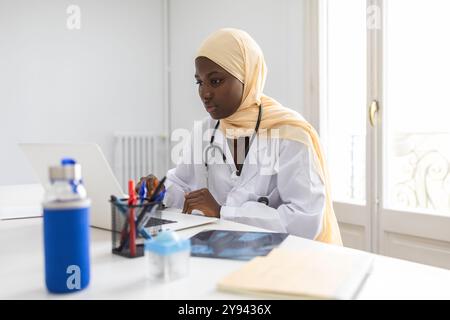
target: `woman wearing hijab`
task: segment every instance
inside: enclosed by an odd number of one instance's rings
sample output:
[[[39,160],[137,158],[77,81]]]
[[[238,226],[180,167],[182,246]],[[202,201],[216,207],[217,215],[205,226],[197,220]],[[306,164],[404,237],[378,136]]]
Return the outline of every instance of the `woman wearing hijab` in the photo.
[[[201,124],[201,135],[193,134],[187,149],[191,151],[191,161],[179,164],[167,173],[165,206],[181,208],[184,213],[200,211],[207,216],[220,218],[328,243],[342,245],[338,224],[333,210],[326,166],[318,135],[312,126],[298,113],[285,107],[263,93],[266,76],[266,66],[263,54],[257,43],[244,31],[228,28],[218,30],[207,38],[199,48],[195,62],[195,77],[199,90],[199,95],[209,116]],[[200,139],[203,153],[201,162],[195,161],[194,139]],[[152,175],[140,180],[146,182],[150,194],[156,178]],[[207,139],[202,139],[206,132]]]

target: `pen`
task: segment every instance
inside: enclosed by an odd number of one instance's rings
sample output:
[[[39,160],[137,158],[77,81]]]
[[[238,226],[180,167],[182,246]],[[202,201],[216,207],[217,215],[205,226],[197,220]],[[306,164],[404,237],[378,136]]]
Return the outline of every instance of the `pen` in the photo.
[[[128,185],[129,196],[128,203],[130,212],[128,221],[129,219],[130,233],[129,231],[130,254],[132,257],[136,256],[136,231],[134,208],[133,206],[136,205],[137,199],[136,200],[136,195],[134,191],[134,182],[133,180],[129,180]]]
[[[150,199],[150,204],[151,208],[152,209],[148,210],[149,208],[148,207],[144,207],[137,219],[137,220],[136,224],[139,231],[145,237],[149,235],[145,230],[145,226],[151,215],[156,209],[158,204],[154,203],[156,200],[161,198],[160,193],[160,191],[163,186],[166,179],[166,177],[163,177],[156,188],[155,189]],[[162,193],[165,191],[161,192]]]
[[[147,222],[150,218],[152,213],[156,210],[156,204],[154,203],[155,199],[161,199],[164,195],[166,191],[160,192],[160,191],[164,184],[166,177],[163,177],[157,186],[152,194],[151,198],[146,198],[149,202],[148,204],[144,205],[134,225],[135,230],[137,229],[144,238],[149,239],[151,238],[151,235],[145,230],[145,226]],[[129,236],[125,236],[123,240],[118,249],[120,251],[124,249],[128,242],[128,240],[133,239]],[[131,232],[131,223],[130,225],[130,234]],[[126,233],[126,225],[124,229]],[[134,208],[133,210],[133,216],[134,214]],[[131,214],[131,207],[130,212]]]
[[[140,203],[141,205],[144,201],[147,193],[147,189],[145,181],[141,184],[139,191],[139,195]]]
[[[141,226],[138,221],[139,221],[139,217],[144,211],[148,209],[146,206],[143,206],[141,210],[142,210],[140,214],[138,216],[138,220],[136,224],[137,229],[139,233],[140,234],[146,239],[151,239],[151,236],[144,227],[141,227]],[[139,194],[140,204],[142,205],[146,199],[147,191],[146,182],[144,181],[141,185],[139,190]]]
[[[152,202],[156,200],[157,199],[161,189],[164,185],[165,179],[166,181],[166,176],[164,176],[161,180],[156,188],[152,194],[151,199],[150,197],[150,202]]]

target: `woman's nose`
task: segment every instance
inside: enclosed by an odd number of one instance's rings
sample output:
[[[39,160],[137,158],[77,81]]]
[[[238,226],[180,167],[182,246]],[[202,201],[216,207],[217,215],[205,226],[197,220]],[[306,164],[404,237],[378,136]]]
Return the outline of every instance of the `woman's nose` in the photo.
[[[209,100],[211,99],[213,95],[211,91],[209,90],[204,90],[203,95],[203,100]]]

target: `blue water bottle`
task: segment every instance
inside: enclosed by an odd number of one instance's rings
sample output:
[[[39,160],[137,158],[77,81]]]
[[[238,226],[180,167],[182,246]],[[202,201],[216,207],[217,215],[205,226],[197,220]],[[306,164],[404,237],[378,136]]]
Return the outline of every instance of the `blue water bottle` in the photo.
[[[45,262],[45,281],[48,290],[53,293],[67,293],[81,290],[88,286],[90,277],[89,230],[89,219],[90,203],[83,185],[81,175],[81,166],[72,159],[63,159],[60,166],[54,166],[49,168],[50,187],[46,193],[43,205],[44,211],[44,240]]]

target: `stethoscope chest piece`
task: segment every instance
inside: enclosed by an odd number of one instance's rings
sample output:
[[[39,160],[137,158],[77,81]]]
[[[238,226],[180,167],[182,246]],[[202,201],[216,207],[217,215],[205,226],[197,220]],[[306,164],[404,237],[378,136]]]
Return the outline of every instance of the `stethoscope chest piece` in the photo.
[[[268,206],[269,204],[269,199],[266,197],[259,197],[257,200],[257,202],[263,203]]]

